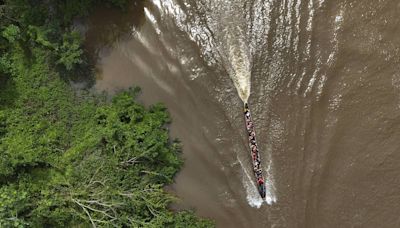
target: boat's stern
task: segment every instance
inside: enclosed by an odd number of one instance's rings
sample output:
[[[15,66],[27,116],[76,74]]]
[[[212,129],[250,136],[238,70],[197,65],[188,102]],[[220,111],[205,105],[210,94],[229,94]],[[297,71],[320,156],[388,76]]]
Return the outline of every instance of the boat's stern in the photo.
[[[246,102],[244,105],[244,111],[245,113],[249,111],[248,105]]]
[[[260,195],[263,199],[266,197],[266,188],[264,182],[263,184],[259,184],[258,188]]]

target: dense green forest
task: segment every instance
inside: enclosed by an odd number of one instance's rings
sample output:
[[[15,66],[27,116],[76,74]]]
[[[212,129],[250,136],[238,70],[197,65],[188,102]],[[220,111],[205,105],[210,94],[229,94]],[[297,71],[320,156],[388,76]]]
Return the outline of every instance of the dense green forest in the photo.
[[[110,7],[122,8],[133,2],[126,0],[9,0],[0,2],[0,208],[0,227],[186,227],[209,227],[214,225],[209,221],[197,218],[190,212],[172,213],[167,207],[175,198],[163,191],[163,186],[172,182],[174,176],[182,165],[179,142],[170,140],[166,126],[170,120],[165,107],[159,104],[147,108],[135,101],[140,89],[135,88],[114,96],[111,100],[104,96],[94,95],[84,90],[72,90],[70,81],[78,77],[92,77],[92,67],[82,46],[83,39],[79,33],[73,30],[71,25],[74,18],[87,16],[96,4],[106,4]]]

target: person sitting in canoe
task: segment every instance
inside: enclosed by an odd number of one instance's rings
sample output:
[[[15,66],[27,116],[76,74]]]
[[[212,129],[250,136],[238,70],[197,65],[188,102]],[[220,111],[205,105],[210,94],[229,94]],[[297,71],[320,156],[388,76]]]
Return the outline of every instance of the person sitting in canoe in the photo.
[[[258,177],[258,183],[259,185],[263,185],[264,184],[264,180],[261,176],[259,179]]]
[[[254,137],[250,135],[249,138],[250,143],[253,139],[254,140],[256,139]]]
[[[247,130],[250,131],[251,130],[253,126],[252,121],[249,121],[247,124]]]
[[[249,141],[254,140],[255,140],[255,135],[254,131],[250,131],[252,132],[249,132]]]

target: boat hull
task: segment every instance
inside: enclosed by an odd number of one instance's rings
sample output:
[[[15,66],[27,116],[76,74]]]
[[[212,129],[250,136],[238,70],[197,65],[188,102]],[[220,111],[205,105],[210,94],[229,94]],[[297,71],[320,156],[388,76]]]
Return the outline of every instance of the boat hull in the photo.
[[[245,127],[246,127],[249,144],[250,152],[252,159],[253,165],[253,169],[256,181],[257,188],[261,197],[265,198],[266,193],[265,180],[262,173],[261,162],[260,154],[258,145],[257,144],[255,131],[254,126],[251,115],[250,110],[247,103],[245,103],[244,106],[244,111]]]

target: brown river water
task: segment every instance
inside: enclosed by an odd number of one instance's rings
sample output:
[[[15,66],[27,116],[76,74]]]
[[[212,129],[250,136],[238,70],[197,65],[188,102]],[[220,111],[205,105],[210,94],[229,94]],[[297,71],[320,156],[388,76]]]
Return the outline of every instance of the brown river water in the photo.
[[[400,227],[400,1],[396,0],[190,0],[149,0],[143,5],[133,5],[125,14],[107,9],[98,9],[89,19],[87,26],[87,48],[98,55],[97,81],[94,87],[97,91],[106,91],[111,94],[134,85],[140,86],[143,91],[140,100],[147,105],[159,102],[165,103],[173,119],[170,129],[172,136],[182,140],[185,165],[168,190],[180,198],[172,209],[193,209],[198,215],[214,219],[219,227]],[[259,196],[254,184],[254,180],[242,113],[243,101],[248,99],[252,113],[266,179],[267,196],[264,202]]]

